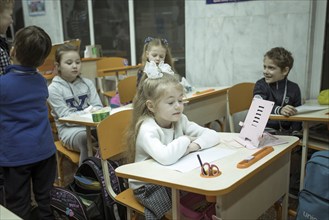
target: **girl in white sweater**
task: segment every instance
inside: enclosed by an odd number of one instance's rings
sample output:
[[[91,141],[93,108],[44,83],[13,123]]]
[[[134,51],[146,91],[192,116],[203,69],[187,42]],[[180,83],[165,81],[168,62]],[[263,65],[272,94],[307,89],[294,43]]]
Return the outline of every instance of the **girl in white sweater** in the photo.
[[[130,157],[130,162],[137,162],[146,160],[151,158],[164,165],[169,165],[174,163],[188,153],[211,147],[219,143],[220,139],[219,134],[215,131],[200,126],[193,122],[189,121],[183,113],[184,107],[183,99],[184,95],[184,89],[177,78],[170,69],[169,64],[163,64],[166,68],[158,68],[151,62],[146,65],[144,71],[145,73],[138,88],[133,104],[134,107],[132,123],[128,133],[128,142]],[[130,180],[130,186],[134,191],[135,196],[145,207],[145,213],[146,219],[160,219],[172,208],[171,199],[171,191],[167,188],[134,180]]]

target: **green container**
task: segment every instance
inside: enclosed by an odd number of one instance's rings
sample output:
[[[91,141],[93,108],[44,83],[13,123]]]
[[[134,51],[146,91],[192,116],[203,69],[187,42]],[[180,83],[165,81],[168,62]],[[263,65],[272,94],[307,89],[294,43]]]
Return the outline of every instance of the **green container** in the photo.
[[[109,117],[109,112],[107,111],[103,112],[98,112],[92,113],[92,116],[93,122],[99,122],[106,118],[108,115]]]

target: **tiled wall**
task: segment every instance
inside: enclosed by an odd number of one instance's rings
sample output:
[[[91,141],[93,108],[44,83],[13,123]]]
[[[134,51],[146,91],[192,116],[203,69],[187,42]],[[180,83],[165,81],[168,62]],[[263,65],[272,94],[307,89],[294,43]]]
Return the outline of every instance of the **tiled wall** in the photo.
[[[241,82],[254,82],[262,77],[263,59],[264,53],[273,47],[282,46],[289,50],[293,53],[295,60],[294,66],[291,71],[288,78],[293,81],[299,84],[302,91],[303,98],[309,98],[310,94],[309,89],[309,77],[308,70],[311,60],[310,48],[314,48],[311,39],[310,25],[313,5],[310,0],[296,1],[287,0],[281,1],[270,0],[254,1],[245,1],[233,3],[210,4],[206,4],[206,0],[185,0],[186,20],[186,74],[187,78],[193,85],[206,86],[217,86],[232,85]],[[314,85],[318,84],[319,79],[321,73],[315,72],[311,78],[316,81]]]

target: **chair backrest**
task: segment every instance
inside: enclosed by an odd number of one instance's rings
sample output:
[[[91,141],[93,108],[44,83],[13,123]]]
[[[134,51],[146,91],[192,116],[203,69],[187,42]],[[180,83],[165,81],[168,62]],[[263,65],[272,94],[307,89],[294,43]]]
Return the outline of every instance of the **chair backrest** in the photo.
[[[97,69],[105,69],[112,68],[123,67],[128,65],[128,60],[126,58],[118,57],[102,57],[101,59],[97,60]],[[121,74],[126,72],[124,71],[122,71],[118,73]]]
[[[253,96],[253,92],[255,84],[256,83],[251,83],[247,82],[245,83],[240,83],[233,86],[228,90],[227,95],[227,103],[230,128],[230,132],[234,132],[235,128],[234,130],[233,114],[249,109],[250,106],[252,102]]]
[[[122,103],[123,104],[132,102],[134,97],[136,93],[137,76],[129,76],[123,79],[118,82],[118,91],[120,99],[120,103]]]
[[[110,115],[99,123],[97,127],[98,142],[101,158],[102,160],[106,160],[125,152],[127,149],[125,143],[126,143],[125,138],[126,131],[128,127],[132,117],[132,109],[126,109],[128,110],[123,110],[116,113]]]

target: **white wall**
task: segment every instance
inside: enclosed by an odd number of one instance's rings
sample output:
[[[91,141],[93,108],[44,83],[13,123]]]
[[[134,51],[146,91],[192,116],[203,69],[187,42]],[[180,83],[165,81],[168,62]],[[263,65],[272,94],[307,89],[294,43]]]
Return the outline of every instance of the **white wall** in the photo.
[[[27,0],[23,0],[22,3],[24,15],[24,18],[25,26],[34,25],[36,25],[42,28],[48,33],[51,38],[53,44],[63,42],[62,23],[61,16],[60,4],[59,0],[44,0],[45,4],[45,14],[43,15],[37,15],[31,16],[28,9],[28,2]]]
[[[232,3],[211,4],[207,5],[205,0],[185,0],[186,48],[186,77],[193,85],[204,86],[216,86],[233,85],[240,82],[255,82],[262,77],[263,56],[266,51],[277,46],[282,46],[291,51],[295,59],[294,67],[289,75],[289,79],[298,83],[301,89],[303,98],[314,98],[319,93],[321,72],[326,1],[320,0],[316,1],[306,0],[301,1],[295,0],[276,1],[272,0],[262,1],[247,1]],[[312,15],[317,16],[317,25]],[[315,27],[317,27],[317,32],[313,38]],[[317,38],[314,45],[312,39]],[[316,57],[316,62],[314,61],[313,57]]]

